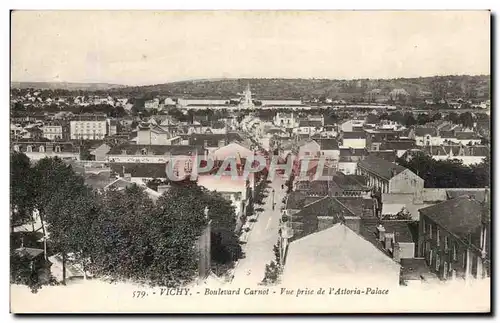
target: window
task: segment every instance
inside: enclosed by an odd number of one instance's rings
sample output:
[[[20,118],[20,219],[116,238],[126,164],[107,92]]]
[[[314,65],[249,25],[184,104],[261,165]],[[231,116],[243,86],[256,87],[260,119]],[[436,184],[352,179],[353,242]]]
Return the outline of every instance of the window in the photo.
[[[141,150],[141,154],[143,155],[147,155],[147,150],[148,149],[144,148]]]
[[[55,148],[55,152],[58,153],[62,152],[61,151],[61,150],[60,146],[56,146]]]
[[[429,234],[429,238],[432,239],[432,224],[429,224],[429,231],[428,229]]]
[[[421,222],[422,220],[422,228],[424,235],[426,232],[426,224],[424,220],[422,218]]]
[[[310,154],[310,152],[305,152],[305,154],[304,152],[305,156],[309,156]]]
[[[39,152],[42,153],[46,152],[45,151],[45,147],[44,146],[40,146],[39,148]]]
[[[27,153],[28,152],[32,152],[32,146],[28,145],[26,148]]]
[[[440,244],[440,240],[439,229],[437,229],[436,234],[436,243],[438,247]]]
[[[448,236],[445,236],[444,239],[444,245],[445,251],[448,251],[449,247],[448,244],[449,240]]]
[[[453,261],[457,261],[457,245],[455,242],[453,245],[452,256]]]

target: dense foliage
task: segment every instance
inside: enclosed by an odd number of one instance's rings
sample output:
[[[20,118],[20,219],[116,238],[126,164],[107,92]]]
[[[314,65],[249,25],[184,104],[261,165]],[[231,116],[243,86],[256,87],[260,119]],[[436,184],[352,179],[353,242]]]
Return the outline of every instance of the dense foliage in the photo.
[[[402,166],[406,167],[419,176],[424,179],[425,187],[434,188],[477,188],[490,186],[490,157],[486,158],[482,163],[469,166],[464,165],[460,160],[435,160],[431,157],[420,152],[409,161],[400,158],[397,162]]]
[[[43,235],[48,237],[47,241],[49,253],[62,255],[63,267],[68,263],[75,262],[82,265],[86,273],[115,280],[128,279],[152,285],[177,286],[191,281],[198,272],[198,252],[196,247],[199,236],[211,220],[212,260],[215,264],[222,264],[228,267],[242,255],[239,239],[234,231],[235,223],[234,207],[219,194],[206,191],[194,183],[186,185],[174,185],[154,203],[141,187],[134,185],[122,190],[109,190],[98,194],[84,184],[83,178],[74,173],[71,167],[58,158],[44,158],[31,167],[25,155],[14,152],[11,156],[11,177],[17,181],[11,181],[13,195],[11,201],[15,225],[31,222],[30,212],[37,209],[42,220]],[[14,255],[11,265],[11,282],[33,284],[34,272],[20,259]],[[19,247],[18,242],[11,249]]]

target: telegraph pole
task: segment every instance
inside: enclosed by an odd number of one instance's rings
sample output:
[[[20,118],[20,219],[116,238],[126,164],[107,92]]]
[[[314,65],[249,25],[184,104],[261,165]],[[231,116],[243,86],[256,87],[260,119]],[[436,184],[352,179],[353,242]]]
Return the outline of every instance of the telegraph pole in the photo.
[[[273,188],[272,193],[272,210],[276,209],[275,208],[274,198],[275,194],[275,190]]]

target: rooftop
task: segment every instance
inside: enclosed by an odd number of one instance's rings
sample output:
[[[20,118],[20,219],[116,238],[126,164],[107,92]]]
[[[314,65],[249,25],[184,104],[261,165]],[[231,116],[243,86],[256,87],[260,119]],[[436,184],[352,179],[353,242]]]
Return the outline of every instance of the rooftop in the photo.
[[[201,146],[187,145],[145,145],[127,144],[123,144],[114,147],[109,151],[108,155],[123,155],[125,151],[127,155],[142,155],[143,149],[145,149],[147,155],[187,155],[202,154],[203,150]]]
[[[468,235],[473,233],[481,226],[483,206],[483,203],[470,196],[464,195],[426,208],[420,209],[421,215],[427,216],[443,228],[463,239],[467,239]]]
[[[388,180],[407,169],[405,167],[398,165],[377,157],[373,156],[367,156],[366,158],[358,162],[358,166],[363,168],[370,172]]]
[[[283,283],[287,284],[299,281],[318,282],[325,282],[325,280],[336,280],[340,281],[351,278],[363,280],[369,277],[379,283],[386,283],[385,279],[393,280],[393,272],[399,272],[401,266],[376,249],[373,245],[344,225],[339,223],[329,228],[304,237],[290,243],[286,263],[283,274]]]

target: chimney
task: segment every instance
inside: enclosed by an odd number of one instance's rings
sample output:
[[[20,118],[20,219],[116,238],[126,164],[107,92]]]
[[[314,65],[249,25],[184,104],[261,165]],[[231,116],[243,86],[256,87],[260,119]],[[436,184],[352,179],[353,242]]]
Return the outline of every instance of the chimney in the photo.
[[[123,178],[127,181],[131,181],[131,173],[124,173],[123,176]]]
[[[386,231],[382,224],[378,224],[380,225],[377,227],[378,234],[378,238],[380,242],[383,242],[385,239],[385,231]]]
[[[401,260],[401,248],[398,242],[394,244],[393,256],[393,260],[399,263]]]
[[[392,248],[392,244],[394,240],[394,233],[386,233],[385,235],[384,248],[387,250],[391,250]]]
[[[170,183],[162,185],[160,185],[158,186],[157,190],[159,194],[163,194],[169,191],[171,187]]]
[[[344,222],[347,227],[348,227],[353,231],[359,234],[360,232],[360,226],[361,218],[358,216],[345,216],[344,218]]]

